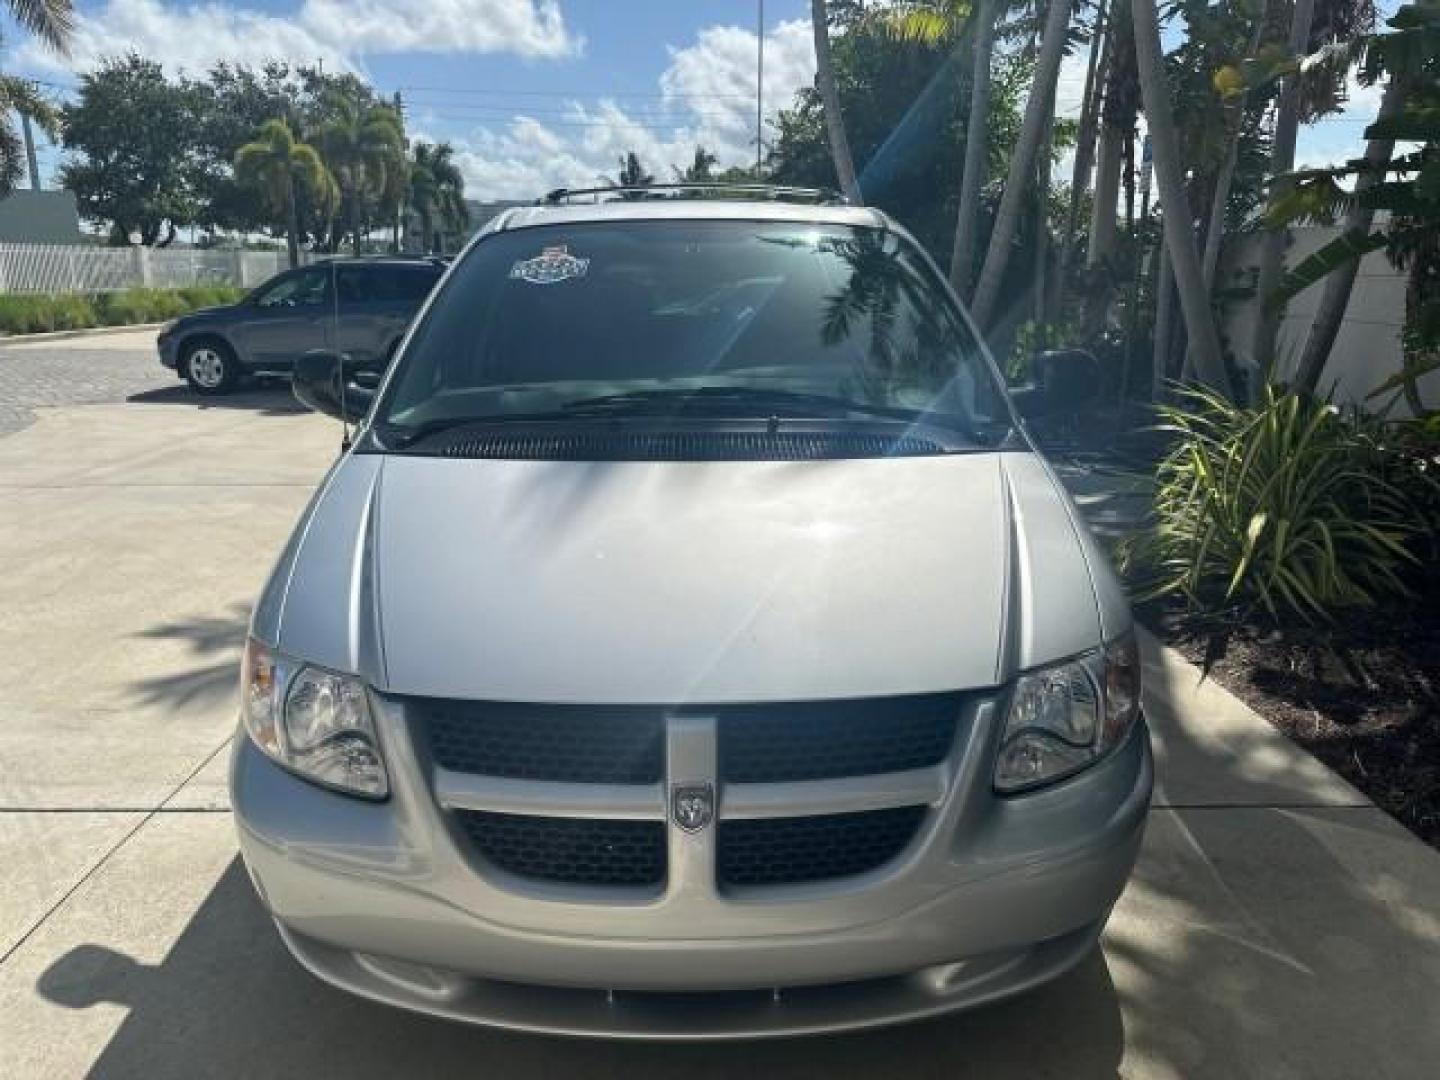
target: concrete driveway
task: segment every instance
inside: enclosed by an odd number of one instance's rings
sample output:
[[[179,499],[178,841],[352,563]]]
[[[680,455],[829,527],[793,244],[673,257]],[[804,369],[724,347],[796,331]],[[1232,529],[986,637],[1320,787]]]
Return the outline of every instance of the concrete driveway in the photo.
[[[239,866],[223,788],[224,755],[234,722],[234,673],[249,604],[292,522],[337,449],[337,426],[297,411],[280,390],[202,404],[153,364],[148,334],[0,348],[0,401],[15,419],[0,443],[0,937],[0,1075],[6,1078],[264,1076],[856,1076],[1415,1077],[1435,1075],[1440,1056],[1440,859],[1194,669],[1152,647],[1146,675],[1162,783],[1140,866],[1112,921],[1101,951],[1067,978],[1029,997],[954,1018],[865,1035],[732,1046],[637,1046],[523,1037],[447,1025],[354,1000],[314,981],[286,956]],[[76,371],[79,404],[69,404],[60,370]]]

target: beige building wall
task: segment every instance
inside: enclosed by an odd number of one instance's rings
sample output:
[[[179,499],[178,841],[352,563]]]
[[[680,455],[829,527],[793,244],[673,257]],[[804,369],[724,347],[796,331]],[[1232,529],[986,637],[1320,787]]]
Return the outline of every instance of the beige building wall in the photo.
[[[1401,368],[1400,336],[1404,321],[1405,278],[1380,250],[1363,258],[1350,303],[1322,380],[1322,390],[1333,388],[1336,402],[1359,405],[1372,411],[1383,408],[1390,395],[1366,402],[1367,395]],[[1282,379],[1294,373],[1325,286],[1323,280],[1301,293],[1289,303],[1281,327],[1277,354]],[[1222,329],[1228,349],[1238,358],[1247,359],[1259,308],[1258,297],[1230,303],[1223,314]],[[1294,240],[1287,254],[1287,265],[1294,266],[1339,235],[1340,230],[1331,226],[1294,229]],[[1259,236],[1247,236],[1228,258],[1231,280],[1239,280],[1258,263]],[[1440,371],[1421,379],[1422,399],[1433,408],[1440,408]],[[1403,399],[1396,404],[1391,415],[1409,415]]]

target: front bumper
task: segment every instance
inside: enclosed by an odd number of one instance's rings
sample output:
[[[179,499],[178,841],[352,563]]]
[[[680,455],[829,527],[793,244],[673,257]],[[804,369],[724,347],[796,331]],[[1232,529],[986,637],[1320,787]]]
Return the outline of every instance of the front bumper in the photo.
[[[523,1030],[639,1038],[732,1038],[870,1027],[972,1006],[1022,991],[1067,971],[1091,949],[1135,862],[1151,793],[1153,766],[1143,720],[1116,754],[1070,781],[1023,796],[999,799],[989,789],[994,723],[974,723],[925,839],[894,865],[850,881],[773,889],[742,897],[715,896],[680,880],[654,898],[580,896],[562,889],[523,889],[478,871],[447,828],[399,717],[382,708],[380,729],[392,773],[392,798],[372,804],[327,792],[287,773],[238,736],[232,766],[232,796],[245,862],[298,961],[326,980],[363,996],[437,1015]]]
[[[165,367],[173,371],[178,371],[179,340],[177,335],[172,334],[163,334],[157,337],[157,350],[160,363]]]

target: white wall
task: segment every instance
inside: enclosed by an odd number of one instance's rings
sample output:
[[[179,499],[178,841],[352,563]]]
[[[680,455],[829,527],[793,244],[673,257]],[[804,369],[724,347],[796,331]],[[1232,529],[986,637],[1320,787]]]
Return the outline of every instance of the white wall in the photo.
[[[1320,385],[1327,392],[1333,384],[1336,402],[1362,405],[1371,410],[1384,406],[1388,396],[1365,402],[1365,397],[1401,367],[1400,333],[1404,320],[1405,275],[1392,266],[1382,250],[1363,258],[1350,302]],[[1290,300],[1281,326],[1277,354],[1281,378],[1289,377],[1296,367],[1325,286],[1322,280]],[[1231,352],[1243,359],[1249,356],[1259,304],[1258,297],[1228,304],[1221,328]],[[1287,254],[1287,265],[1294,266],[1340,234],[1335,226],[1294,229],[1294,240]],[[1242,239],[1227,256],[1229,280],[1258,264],[1260,237],[1251,235]],[[1440,407],[1440,371],[1420,379],[1422,398],[1432,407]],[[1402,399],[1391,415],[1409,414]]]

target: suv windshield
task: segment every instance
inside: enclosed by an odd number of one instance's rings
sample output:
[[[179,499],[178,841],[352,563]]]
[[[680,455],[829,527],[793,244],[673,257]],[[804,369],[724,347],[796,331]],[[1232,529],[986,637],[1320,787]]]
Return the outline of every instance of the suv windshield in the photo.
[[[600,222],[525,228],[485,238],[464,258],[416,332],[376,414],[383,428],[402,437],[472,420],[695,412],[744,417],[857,415],[917,419],[991,442],[1008,430],[1008,413],[995,375],[928,265],[906,240],[887,230],[801,223],[666,220]]]

